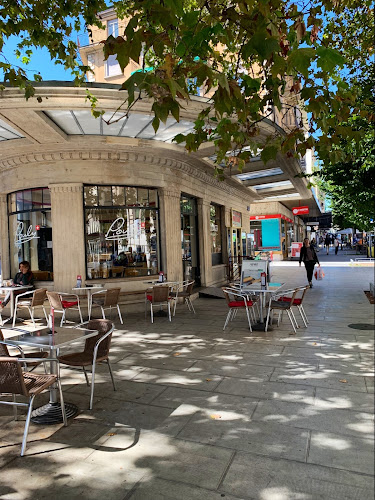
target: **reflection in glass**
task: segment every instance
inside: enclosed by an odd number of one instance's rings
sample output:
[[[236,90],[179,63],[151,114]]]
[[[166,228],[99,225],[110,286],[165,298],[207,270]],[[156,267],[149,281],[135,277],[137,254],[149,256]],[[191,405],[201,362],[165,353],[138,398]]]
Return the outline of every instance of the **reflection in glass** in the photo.
[[[136,206],[137,204],[137,188],[131,187],[126,187],[126,205],[129,206]]]
[[[99,201],[99,205],[104,206],[111,206],[112,204],[112,197],[111,195],[112,191],[111,186],[99,186],[98,189]]]

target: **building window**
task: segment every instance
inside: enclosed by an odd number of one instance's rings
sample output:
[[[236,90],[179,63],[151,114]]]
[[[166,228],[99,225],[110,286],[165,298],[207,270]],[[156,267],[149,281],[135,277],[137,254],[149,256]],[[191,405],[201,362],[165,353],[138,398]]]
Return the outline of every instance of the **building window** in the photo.
[[[155,275],[159,272],[159,264],[158,223],[159,219],[157,191],[153,189],[119,186],[84,186],[85,222],[86,248],[86,270],[88,279],[133,277]]]
[[[253,242],[253,250],[258,251],[262,248],[262,225],[261,221],[251,221],[250,228],[250,233],[252,236],[251,238]]]
[[[95,71],[95,54],[93,53],[87,55],[87,66],[93,71]],[[94,82],[95,80],[95,73],[88,71],[87,74],[87,78],[88,82]]]
[[[118,30],[118,19],[114,19],[107,22],[107,37],[111,36],[111,35],[115,38],[117,38],[119,33]]]
[[[222,222],[221,213],[222,211],[220,205],[210,204],[210,222],[211,242],[212,264],[213,265],[223,264],[222,255]]]
[[[51,201],[49,188],[35,188],[16,192],[8,195],[8,213],[9,229],[10,251],[11,275],[13,276],[19,271],[19,263],[24,260],[29,261],[35,280],[53,280],[52,230],[51,215]]]
[[[106,61],[105,62],[105,77],[108,78],[115,76],[123,75],[119,64],[115,55],[110,55]]]

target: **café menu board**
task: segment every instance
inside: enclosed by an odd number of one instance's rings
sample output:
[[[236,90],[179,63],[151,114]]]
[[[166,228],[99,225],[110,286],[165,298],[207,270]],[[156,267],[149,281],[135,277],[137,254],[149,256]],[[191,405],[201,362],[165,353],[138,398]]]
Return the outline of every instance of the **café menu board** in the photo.
[[[260,283],[261,273],[265,272],[267,275],[267,266],[268,262],[264,260],[245,260],[242,262],[241,279],[241,287],[249,285],[252,283]]]

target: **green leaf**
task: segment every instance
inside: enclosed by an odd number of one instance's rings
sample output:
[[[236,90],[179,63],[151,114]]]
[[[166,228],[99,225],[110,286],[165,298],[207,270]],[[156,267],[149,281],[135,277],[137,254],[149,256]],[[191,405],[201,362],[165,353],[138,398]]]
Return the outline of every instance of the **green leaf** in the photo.
[[[277,146],[273,145],[269,145],[264,147],[261,153],[261,158],[265,165],[267,162],[271,160],[275,160],[278,152],[279,152],[279,148]]]
[[[299,72],[307,78],[309,75],[309,67],[313,58],[315,57],[316,53],[314,48],[299,48],[294,50],[289,53],[288,64],[289,62],[289,67],[294,69]]]
[[[336,67],[342,68],[345,62],[344,58],[337,50],[327,47],[319,47],[315,50],[318,56],[317,60],[317,64],[322,70],[327,72],[331,72],[336,69]]]

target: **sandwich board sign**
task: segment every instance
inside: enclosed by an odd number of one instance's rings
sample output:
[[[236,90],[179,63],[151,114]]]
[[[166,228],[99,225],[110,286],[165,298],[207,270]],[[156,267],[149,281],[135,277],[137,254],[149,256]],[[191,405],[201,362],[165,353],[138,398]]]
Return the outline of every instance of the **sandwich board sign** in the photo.
[[[268,262],[265,260],[245,260],[242,262],[241,279],[240,284],[241,288],[248,286],[253,283],[260,283],[261,279],[261,273],[267,273],[267,268]]]

